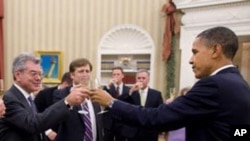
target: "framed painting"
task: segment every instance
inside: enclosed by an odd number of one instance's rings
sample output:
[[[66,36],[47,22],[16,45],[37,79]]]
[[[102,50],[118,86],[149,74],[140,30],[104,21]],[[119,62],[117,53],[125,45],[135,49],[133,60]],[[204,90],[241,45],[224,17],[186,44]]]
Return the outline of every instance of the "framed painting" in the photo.
[[[43,70],[43,83],[60,83],[60,79],[62,74],[62,53],[59,51],[36,51],[36,55],[40,58],[41,62],[41,66]]]

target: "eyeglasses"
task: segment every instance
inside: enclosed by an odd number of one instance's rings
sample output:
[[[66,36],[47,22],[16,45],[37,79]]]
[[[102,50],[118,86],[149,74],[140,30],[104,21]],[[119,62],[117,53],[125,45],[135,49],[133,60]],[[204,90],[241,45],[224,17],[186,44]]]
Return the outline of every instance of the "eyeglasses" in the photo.
[[[42,72],[40,71],[36,71],[33,70],[29,71],[22,71],[25,72],[32,77],[37,77],[35,76],[43,77]]]

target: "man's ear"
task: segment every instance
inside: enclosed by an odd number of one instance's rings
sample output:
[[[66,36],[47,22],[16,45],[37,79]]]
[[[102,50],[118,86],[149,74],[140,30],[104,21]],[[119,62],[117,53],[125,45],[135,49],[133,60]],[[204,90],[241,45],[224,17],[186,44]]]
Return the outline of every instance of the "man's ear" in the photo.
[[[14,75],[16,81],[20,81],[19,75],[20,77],[21,73],[20,71],[15,71],[13,75]]]
[[[216,58],[221,55],[223,51],[222,50],[222,46],[219,44],[215,44],[212,48],[212,57]]]
[[[65,81],[61,84],[65,87],[67,87],[69,84]]]

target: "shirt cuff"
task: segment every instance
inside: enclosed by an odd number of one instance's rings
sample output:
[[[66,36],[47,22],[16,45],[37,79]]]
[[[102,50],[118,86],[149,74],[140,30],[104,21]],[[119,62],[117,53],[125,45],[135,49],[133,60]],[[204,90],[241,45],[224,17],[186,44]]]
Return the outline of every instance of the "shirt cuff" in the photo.
[[[114,103],[116,100],[115,98],[114,100],[113,100],[109,103],[108,107],[111,108],[113,107]]]
[[[110,85],[106,85],[107,90],[110,90]]]
[[[70,106],[67,100],[65,99],[64,101],[65,105],[70,109],[68,110],[72,110],[73,108],[73,106]]]
[[[47,136],[54,130],[51,129],[49,129],[45,131],[45,135]]]

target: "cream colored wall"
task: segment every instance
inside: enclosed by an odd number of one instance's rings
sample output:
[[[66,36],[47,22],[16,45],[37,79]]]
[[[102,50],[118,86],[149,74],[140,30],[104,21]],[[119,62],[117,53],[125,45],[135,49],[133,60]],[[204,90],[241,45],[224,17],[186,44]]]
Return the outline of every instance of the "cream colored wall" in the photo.
[[[166,74],[165,69],[165,64],[161,60],[161,45],[164,27],[164,19],[163,15],[160,11],[165,0],[5,0],[5,16],[4,20],[5,48],[5,88],[9,88],[12,83],[11,65],[14,57],[18,55],[21,52],[34,52],[38,50],[46,50],[50,51],[57,50],[62,51],[63,55],[63,72],[68,70],[68,65],[70,61],[78,57],[88,57],[92,62],[96,62],[97,48],[99,42],[104,33],[114,26],[120,24],[129,23],[138,25],[145,29],[152,37],[155,43],[155,58],[155,77],[156,89],[158,89],[165,93],[165,78]],[[95,69],[96,65],[97,64],[93,64]],[[97,72],[94,69],[94,74]]]

